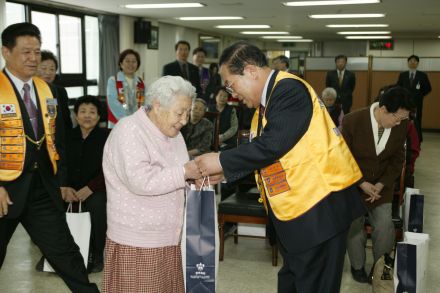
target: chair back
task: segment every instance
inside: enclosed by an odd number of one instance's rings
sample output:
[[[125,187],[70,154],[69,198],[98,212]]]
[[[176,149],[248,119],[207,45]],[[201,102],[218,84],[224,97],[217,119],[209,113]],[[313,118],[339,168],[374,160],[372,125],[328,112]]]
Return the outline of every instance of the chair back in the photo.
[[[214,125],[214,130],[212,144],[211,149],[216,152],[220,151],[219,150],[219,146],[220,124],[220,114],[221,113],[217,112],[206,111],[204,117],[211,121]]]

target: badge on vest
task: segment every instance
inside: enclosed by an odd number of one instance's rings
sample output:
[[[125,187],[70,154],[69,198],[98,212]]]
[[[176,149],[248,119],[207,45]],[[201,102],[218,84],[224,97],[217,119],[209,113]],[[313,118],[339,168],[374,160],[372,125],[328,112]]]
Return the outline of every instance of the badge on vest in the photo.
[[[0,113],[2,118],[12,117],[16,117],[17,116],[16,109],[14,104],[1,104],[0,107]]]
[[[53,98],[46,98],[46,102],[48,115],[52,118],[55,118],[56,114],[56,112],[57,100]]]
[[[281,162],[278,161],[273,164],[265,168],[261,169],[260,173],[265,183],[266,188],[268,193],[268,196],[271,197],[284,192],[290,190],[290,187],[287,181],[286,177],[286,173],[282,166]]]

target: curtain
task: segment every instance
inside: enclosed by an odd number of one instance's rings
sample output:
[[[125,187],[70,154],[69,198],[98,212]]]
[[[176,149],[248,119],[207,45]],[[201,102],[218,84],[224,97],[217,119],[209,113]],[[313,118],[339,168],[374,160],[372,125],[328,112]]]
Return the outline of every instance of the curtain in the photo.
[[[119,16],[115,15],[98,15],[99,30],[99,34],[100,38],[99,45],[100,70],[99,75],[99,96],[106,96],[106,91],[107,81],[109,77],[116,74],[118,70],[119,46]]]

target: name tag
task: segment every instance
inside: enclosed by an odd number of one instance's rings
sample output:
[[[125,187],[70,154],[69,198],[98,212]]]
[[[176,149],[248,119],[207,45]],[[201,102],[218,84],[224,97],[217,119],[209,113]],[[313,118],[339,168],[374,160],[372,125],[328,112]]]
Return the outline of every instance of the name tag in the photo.
[[[24,161],[24,155],[22,154],[1,154],[1,161],[5,161],[20,162]]]
[[[23,138],[19,137],[1,137],[1,145],[19,145],[23,144]]]
[[[281,163],[279,161],[265,168],[261,169],[260,173],[265,183],[266,189],[269,197],[271,197],[290,190],[290,187],[287,181],[286,177],[286,173]]]
[[[22,126],[22,120],[20,119],[12,119],[10,120],[4,120],[0,121],[0,127],[5,128],[21,128]]]
[[[0,169],[3,170],[21,170],[22,168],[22,163],[12,162],[4,162],[0,161]]]
[[[0,136],[22,136],[23,134],[23,129],[1,129],[0,132]]]
[[[24,153],[24,147],[20,145],[2,145],[1,148],[1,153],[5,154],[8,153],[16,153],[20,154]]]

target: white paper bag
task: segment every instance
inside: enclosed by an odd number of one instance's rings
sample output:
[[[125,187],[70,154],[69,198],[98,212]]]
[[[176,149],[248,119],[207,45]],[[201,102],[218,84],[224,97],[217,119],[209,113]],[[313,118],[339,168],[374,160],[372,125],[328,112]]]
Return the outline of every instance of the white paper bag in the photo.
[[[81,203],[80,201],[79,208],[79,213],[72,213],[72,203],[70,203],[66,213],[66,220],[70,230],[70,232],[74,239],[75,243],[79,246],[81,254],[84,260],[85,267],[87,268],[88,261],[89,249],[91,231],[91,227],[90,212],[82,212]],[[44,262],[43,271],[48,272],[54,272],[54,270],[47,260],[45,258]]]

